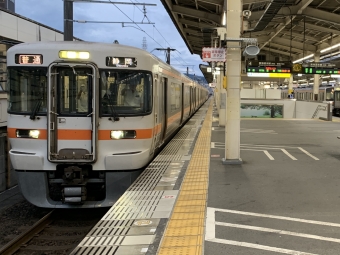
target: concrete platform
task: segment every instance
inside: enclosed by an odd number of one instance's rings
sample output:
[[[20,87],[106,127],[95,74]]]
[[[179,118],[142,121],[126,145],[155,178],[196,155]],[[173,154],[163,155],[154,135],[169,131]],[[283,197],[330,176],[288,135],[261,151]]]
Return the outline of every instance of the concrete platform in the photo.
[[[220,127],[211,99],[202,107],[175,138],[160,154],[141,176],[111,209],[75,250],[71,254],[127,254],[166,255],[179,254],[183,255],[246,254],[256,255],[279,254],[309,255],[322,254],[340,254],[340,173],[339,167],[340,153],[340,141],[336,138],[340,133],[340,123],[315,120],[241,119],[241,151],[242,165],[223,165],[225,133],[224,127]]]
[[[254,255],[281,254],[340,254],[340,170],[339,166],[340,154],[340,141],[336,138],[340,133],[340,123],[317,120],[279,120],[271,119],[265,120],[241,119],[241,157],[243,161],[243,165],[222,165],[221,160],[224,156],[225,128],[218,126],[218,122],[212,122],[211,156],[209,178],[208,203],[204,254],[250,254]],[[215,112],[214,121],[218,120]]]

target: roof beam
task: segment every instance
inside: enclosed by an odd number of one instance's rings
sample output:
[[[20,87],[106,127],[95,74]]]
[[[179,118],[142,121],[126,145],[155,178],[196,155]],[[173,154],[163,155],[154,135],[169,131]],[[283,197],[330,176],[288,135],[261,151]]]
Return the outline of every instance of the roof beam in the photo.
[[[303,12],[303,14],[311,18],[329,23],[333,23],[334,24],[339,25],[340,17],[340,15],[330,12],[324,11],[322,10],[309,7],[307,7]]]
[[[223,6],[224,4],[224,0],[197,0],[198,2],[207,3],[209,4]]]
[[[176,5],[173,5],[172,8],[172,12],[184,15],[191,17],[202,19],[215,22],[216,24],[220,24],[221,22],[221,20],[220,15],[215,14],[206,12],[204,11],[194,9]]]
[[[290,47],[290,43],[291,44],[293,48],[299,49],[301,50],[305,49],[305,52],[311,51],[309,52],[315,52],[317,51],[317,47],[313,45],[307,44],[302,43],[294,41],[291,41],[287,39],[285,39],[281,37],[282,38],[276,38],[272,39],[272,42],[282,45],[284,45]]]
[[[182,30],[186,33],[188,33],[195,36],[201,36],[201,37],[203,36],[203,32],[201,31],[199,31],[192,29],[185,28]]]
[[[290,24],[293,19],[295,19],[296,16],[292,16],[291,18],[287,17],[285,19],[283,23],[279,23],[281,24],[277,27],[275,32],[270,35],[271,38],[270,38],[268,42],[264,43],[261,47],[262,48],[264,47],[278,35],[286,26],[286,25]],[[312,1],[313,3],[313,0],[303,0],[295,7],[296,14],[300,14]]]
[[[321,32],[331,33],[335,34],[340,35],[340,31],[335,29],[327,28],[320,26],[308,23],[306,23],[306,28]]]
[[[186,36],[183,30],[183,26],[178,25],[180,24],[178,20],[178,16],[173,14],[171,10],[172,9],[172,5],[171,0],[162,0],[164,6],[172,20],[177,29],[181,35],[188,48],[191,53],[193,53],[193,51],[192,47],[187,41]]]
[[[178,21],[180,23],[188,25],[199,28],[216,28],[216,26],[209,24],[201,22],[197,22],[188,20],[183,18],[179,18]]]
[[[291,53],[289,52],[281,51],[279,50],[266,47],[265,46],[262,50],[269,52],[272,52],[284,55],[291,56]]]
[[[319,42],[323,39],[320,37],[314,37],[306,35],[305,34],[305,37],[303,33],[292,32],[292,35],[293,37],[304,38],[311,41]],[[288,36],[290,36],[291,32],[289,31],[281,31],[280,34],[284,34]]]
[[[291,48],[290,50],[290,45],[288,46],[282,45],[277,43],[271,42],[270,45],[271,46],[278,48],[281,48],[286,50],[290,52]],[[292,51],[300,53],[303,53],[303,50],[296,48],[295,49],[292,45]]]
[[[243,0],[243,4],[251,4],[265,2],[270,2],[267,0]]]

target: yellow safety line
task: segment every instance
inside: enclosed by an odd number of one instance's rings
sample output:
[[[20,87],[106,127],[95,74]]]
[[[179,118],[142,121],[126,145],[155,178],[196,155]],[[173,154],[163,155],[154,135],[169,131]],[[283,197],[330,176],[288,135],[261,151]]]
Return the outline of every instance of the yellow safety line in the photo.
[[[212,110],[213,102],[211,102],[200,132],[190,161],[178,196],[158,251],[158,255],[199,255],[203,254],[205,217],[207,202],[208,180],[209,174],[211,137],[212,115]]]

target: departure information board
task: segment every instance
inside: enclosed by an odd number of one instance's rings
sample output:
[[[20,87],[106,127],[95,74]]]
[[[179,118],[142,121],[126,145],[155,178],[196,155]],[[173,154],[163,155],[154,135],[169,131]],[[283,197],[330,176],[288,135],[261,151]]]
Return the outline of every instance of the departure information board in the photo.
[[[266,66],[264,67],[247,67],[247,72],[256,73],[291,73],[291,69],[286,67],[267,66]]]
[[[333,74],[340,74],[340,68],[335,68],[337,67],[331,68],[313,67],[303,67],[303,73],[306,74],[322,74],[326,75]]]
[[[312,74],[328,75],[337,74],[337,75],[340,74],[340,66],[337,65],[332,63],[327,63],[313,62],[311,63],[300,64],[298,63],[294,64],[292,69],[293,73]]]
[[[246,67],[247,73],[291,73],[291,67],[292,63],[290,62],[284,61],[278,62],[262,61],[252,60],[248,60],[246,63]]]

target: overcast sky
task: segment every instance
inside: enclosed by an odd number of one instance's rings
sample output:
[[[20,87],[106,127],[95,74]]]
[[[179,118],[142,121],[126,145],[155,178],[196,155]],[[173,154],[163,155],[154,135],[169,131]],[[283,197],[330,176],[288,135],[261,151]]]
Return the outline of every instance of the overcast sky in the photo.
[[[143,41],[143,37],[146,37],[147,50],[165,61],[165,55],[163,51],[153,50],[156,48],[165,48],[170,47],[177,50],[171,52],[171,64],[177,69],[182,72],[186,72],[186,67],[189,66],[189,73],[203,76],[199,68],[199,64],[207,64],[202,62],[199,55],[191,55],[184,41],[178,32],[160,0],[111,0],[111,2],[142,3],[156,4],[158,6],[146,6],[146,16],[144,16],[143,10],[143,6],[138,6],[122,4],[80,3],[74,2],[74,20],[99,21],[122,22],[150,22],[156,24],[124,24],[124,28],[120,22],[116,24],[96,23],[74,23],[74,36],[87,41],[112,43],[116,39],[121,44],[142,48]],[[16,0],[16,13],[61,31],[63,31],[63,0]]]

